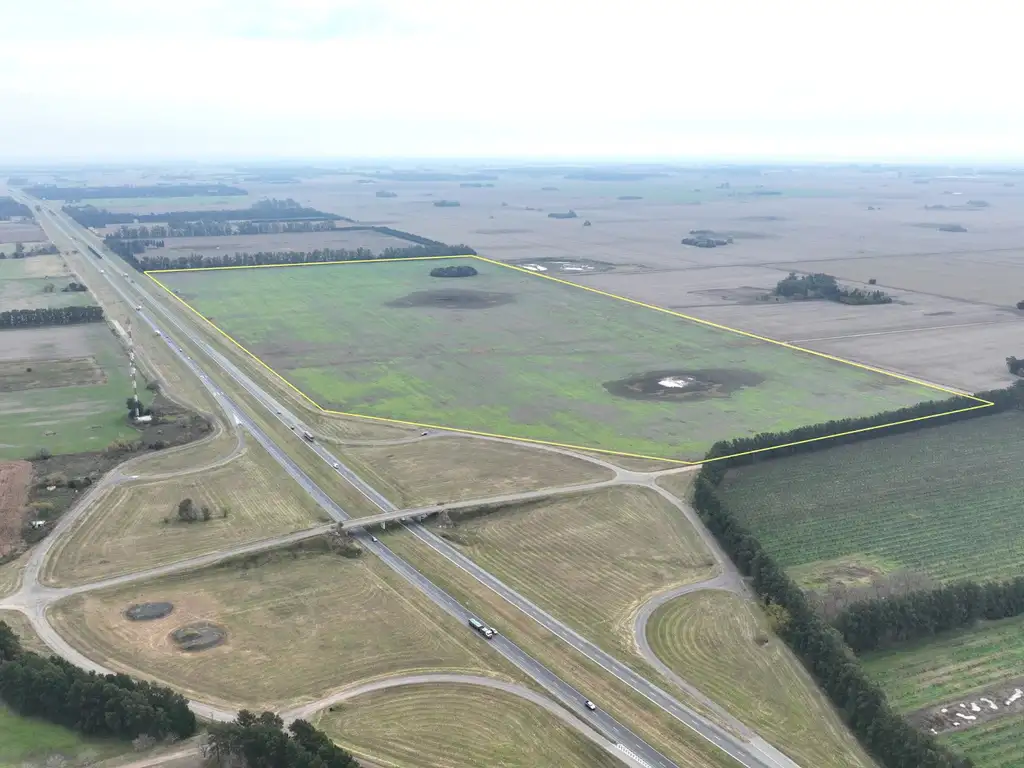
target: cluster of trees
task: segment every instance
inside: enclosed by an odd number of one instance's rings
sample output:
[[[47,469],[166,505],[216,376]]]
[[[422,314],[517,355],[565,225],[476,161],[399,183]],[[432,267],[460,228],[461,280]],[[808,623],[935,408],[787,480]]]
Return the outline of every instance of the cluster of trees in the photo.
[[[71,306],[29,309],[17,309],[0,312],[0,328],[22,328],[99,322],[103,321],[103,312],[100,306]]]
[[[285,251],[205,255],[196,252],[187,256],[146,255],[138,257],[133,254],[119,254],[138,271],[162,269],[167,270],[206,267],[270,265],[275,264],[294,264],[360,260],[379,258],[392,259],[439,256],[465,255],[474,252],[465,245],[450,246],[439,244],[435,245],[419,245],[402,248],[387,248],[376,254],[368,249],[317,249],[309,252]]]
[[[25,248],[23,243],[17,242],[9,258],[5,252],[0,251],[0,259],[12,258],[13,259],[19,259],[42,255],[50,255],[59,253],[58,249],[55,245],[48,243],[35,246],[29,249]]]
[[[359,768],[359,764],[352,755],[336,745],[323,733],[304,720],[296,720],[286,730],[280,717],[270,711],[258,715],[243,709],[232,723],[215,723],[210,725],[204,747],[204,756],[214,764],[226,768],[242,765],[248,768]]]
[[[79,283],[72,280],[69,284],[62,289],[62,292],[85,292],[88,290],[87,286],[83,283]]]
[[[164,247],[165,243],[163,240],[147,239],[133,239],[123,240],[111,235],[104,237],[104,245],[121,258],[131,263],[134,263],[135,257],[140,254],[144,253],[148,247],[158,248]]]
[[[201,220],[178,222],[173,226],[162,224],[131,226],[123,225],[111,236],[122,239],[133,239],[224,236],[332,231],[336,228],[335,220],[263,221],[244,220],[240,221]]]
[[[146,198],[190,197],[195,196],[228,196],[247,195],[247,190],[221,184],[177,184],[179,185],[137,186],[130,185],[106,186],[63,187],[55,185],[42,185],[25,188],[26,192],[41,199],[72,200],[95,199]]]
[[[474,267],[467,265],[451,265],[432,269],[430,273],[431,277],[452,278],[456,278],[476,276],[478,272]]]
[[[1024,576],[1012,580],[980,584],[970,581],[941,586],[935,589],[915,591],[903,595],[857,602],[849,606],[831,622],[842,635],[844,640],[856,654],[906,642],[931,637],[938,633],[971,626],[981,619],[996,620],[1024,614]]]
[[[553,212],[548,214],[548,218],[559,219],[573,219],[578,217],[578,215],[574,210],[570,210],[566,212]]]
[[[0,196],[0,220],[7,220],[15,216],[22,217],[32,217],[32,212],[28,207],[8,196]]]
[[[460,201],[444,200],[437,200],[432,204],[436,207],[460,207],[461,205]]]
[[[1006,358],[1006,362],[1008,370],[1012,375],[1024,376],[1024,359],[1020,359],[1012,356]]]
[[[939,744],[932,736],[916,730],[891,709],[883,692],[866,674],[841,633],[822,618],[800,588],[723,502],[717,491],[730,467],[755,461],[768,460],[797,451],[816,450],[841,442],[868,439],[882,433],[872,431],[850,434],[830,440],[794,445],[790,444],[847,430],[890,424],[911,418],[945,412],[974,402],[958,396],[937,404],[930,403],[864,418],[811,426],[787,432],[716,443],[708,453],[696,481],[693,506],[742,574],[750,578],[752,586],[765,605],[777,634],[788,644],[820,684],[865,748],[886,768],[969,768],[974,763]],[[1024,381],[1006,389],[978,394],[994,403],[993,407],[889,427],[887,431],[917,429],[1001,410],[1024,407]],[[1012,582],[1001,591],[995,588],[983,609],[988,616],[1001,609],[1005,615],[1024,599],[1024,587]],[[865,618],[856,625],[850,613],[849,627],[878,626],[878,637],[888,637],[894,630],[881,619],[874,626]],[[928,617],[920,626],[939,625],[933,608],[917,605]],[[785,445],[766,457],[758,453],[733,457],[736,453]],[[962,594],[955,602],[966,599]]]
[[[125,675],[101,675],[83,670],[58,657],[45,658],[22,648],[18,637],[6,623],[0,621],[0,700],[20,715],[41,718],[90,736],[131,740],[141,736],[159,739],[192,737],[197,731],[197,722],[184,697],[168,688],[137,680]]]
[[[1019,310],[1024,310],[1024,300],[1022,300],[1017,302],[1016,307]]]
[[[813,299],[820,298],[847,304],[860,305],[892,303],[892,298],[881,290],[865,291],[858,288],[851,289],[840,287],[833,276],[822,273],[801,275],[791,272],[786,278],[778,282],[773,295],[790,298]]]
[[[208,505],[196,505],[191,498],[185,498],[180,501],[177,507],[177,516],[179,521],[187,523],[191,523],[199,521],[207,522],[212,519],[213,512]],[[222,510],[222,517],[227,516],[226,510]]]
[[[275,199],[262,200],[245,209],[203,210],[161,212],[145,214],[131,213],[116,213],[87,204],[79,206],[64,205],[62,210],[81,225],[96,228],[116,224],[143,224],[166,223],[173,226],[192,221],[268,221],[311,220],[350,220],[338,215],[304,207],[291,198],[283,200]]]

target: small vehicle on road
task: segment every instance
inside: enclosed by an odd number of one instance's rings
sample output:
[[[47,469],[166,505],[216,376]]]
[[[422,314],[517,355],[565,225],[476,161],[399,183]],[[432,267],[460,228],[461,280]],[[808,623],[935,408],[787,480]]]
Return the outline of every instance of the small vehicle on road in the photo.
[[[371,536],[371,541],[376,543],[377,542],[379,541],[377,537],[375,536]]]
[[[340,464],[337,462],[333,462],[332,465],[335,469],[340,469]]]
[[[474,617],[469,619],[468,622],[469,626],[489,640],[495,635],[494,631],[489,627],[485,625],[478,619]]]
[[[593,702],[589,700],[585,700],[584,705],[588,710],[592,711],[596,711],[596,706]]]

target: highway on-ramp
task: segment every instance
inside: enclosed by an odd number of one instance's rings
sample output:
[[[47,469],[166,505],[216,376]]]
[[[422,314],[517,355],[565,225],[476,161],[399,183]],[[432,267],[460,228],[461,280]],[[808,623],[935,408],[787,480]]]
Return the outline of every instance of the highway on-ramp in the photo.
[[[305,428],[298,419],[188,325],[149,293],[150,286],[128,281],[120,272],[132,268],[110,255],[101,241],[40,201],[30,198],[24,202],[42,207],[39,213],[90,261],[89,246],[108,255],[96,265],[103,267],[102,275],[128,306],[146,305],[150,310],[136,313],[154,333],[159,332],[171,351],[199,378],[229,416],[252,435],[284,469],[337,522],[349,519],[347,513],[327,494],[242,409],[208,377],[201,365],[160,328],[169,326],[198,349],[282,422],[301,430]],[[707,720],[500,581],[421,526],[410,523],[409,528],[416,537],[521,610],[535,621],[741,764],[750,768],[794,768],[796,764],[760,740],[748,741]],[[613,741],[624,746],[640,765],[667,768],[675,764],[604,711],[589,712],[583,706],[586,697],[500,634],[491,641],[493,647],[579,717],[587,721]],[[467,623],[472,614],[457,601],[366,532],[353,533],[363,548],[375,555],[458,621]],[[323,446],[315,442],[307,446],[386,514],[398,509]]]

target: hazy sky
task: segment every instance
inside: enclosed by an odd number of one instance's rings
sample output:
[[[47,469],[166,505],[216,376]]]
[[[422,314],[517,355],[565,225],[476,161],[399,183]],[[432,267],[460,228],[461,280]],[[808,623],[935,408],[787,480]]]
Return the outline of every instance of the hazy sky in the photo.
[[[1020,31],[1024,13],[1018,3],[956,0],[750,0],[181,0],[0,0],[0,160],[275,157],[615,157],[871,159],[1024,159],[1024,101],[1021,97]]]

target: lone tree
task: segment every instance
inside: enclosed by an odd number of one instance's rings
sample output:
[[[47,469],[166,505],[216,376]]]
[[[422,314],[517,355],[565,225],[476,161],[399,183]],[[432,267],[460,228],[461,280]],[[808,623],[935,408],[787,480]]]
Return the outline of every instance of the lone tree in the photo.
[[[451,266],[438,267],[431,270],[430,274],[432,277],[447,278],[457,278],[477,276],[478,272],[474,267],[467,265],[449,265]]]
[[[194,504],[192,498],[185,498],[179,502],[177,513],[179,520],[189,523],[194,522],[198,519],[199,513]]]
[[[1020,310],[1024,310],[1024,300],[1022,300],[1018,302],[1017,301],[1016,308]]]
[[[1006,362],[1008,370],[1012,375],[1020,376],[1024,376],[1024,359],[1020,359],[1012,356],[1006,358]]]

